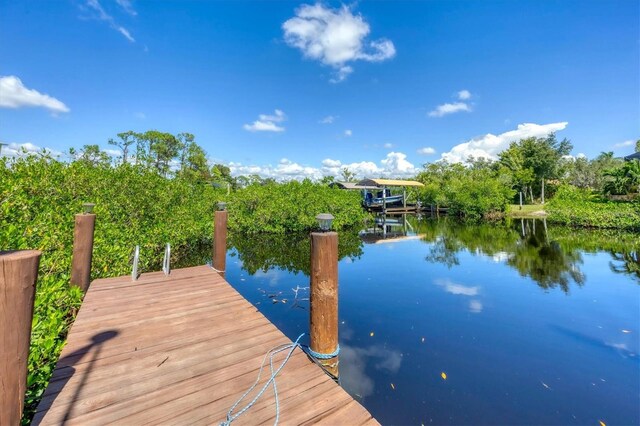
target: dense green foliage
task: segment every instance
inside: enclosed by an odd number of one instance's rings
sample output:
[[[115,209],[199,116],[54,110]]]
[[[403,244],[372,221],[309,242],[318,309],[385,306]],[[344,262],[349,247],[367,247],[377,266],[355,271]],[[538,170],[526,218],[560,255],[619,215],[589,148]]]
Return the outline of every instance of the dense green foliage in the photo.
[[[425,205],[431,204],[448,207],[450,214],[471,219],[478,219],[492,214],[506,211],[515,192],[511,187],[510,176],[493,163],[482,161],[475,161],[467,165],[440,162],[426,165],[425,169],[415,178],[426,186],[416,193],[417,198]]]
[[[73,162],[61,162],[46,157],[32,156],[15,160],[1,159],[0,165],[0,250],[37,249],[43,252],[38,278],[29,364],[25,422],[30,418],[45,387],[64,343],[67,331],[81,302],[79,289],[69,287],[74,215],[82,211],[82,202],[96,202],[95,212],[97,216],[91,279],[129,274],[134,245],[141,245],[140,272],[160,269],[165,242],[172,244],[172,264],[184,264],[184,258],[203,263],[200,248],[211,247],[213,227],[213,211],[218,200],[229,201],[229,225],[231,232],[257,233],[307,231],[316,226],[315,215],[321,212],[331,212],[336,218],[334,224],[337,229],[359,225],[364,217],[357,194],[333,189],[309,182],[265,185],[255,184],[228,194],[226,187],[218,188],[181,169],[170,178],[164,176],[165,170],[154,165],[121,163],[115,166],[86,150]],[[350,255],[358,253],[357,247],[347,250]]]
[[[576,188],[565,184],[559,188],[555,196],[546,206],[550,221],[562,224],[601,228],[615,228],[635,230],[640,230],[640,201],[629,202],[613,201],[608,200],[588,190]]]
[[[96,222],[92,278],[115,276],[130,273],[131,252],[137,243],[141,246],[141,267],[143,271],[158,269],[161,262],[164,244],[169,241],[174,248],[172,254],[177,258],[193,243],[210,241],[212,230],[211,207],[218,196],[212,188],[177,179],[167,179],[152,171],[126,164],[115,168],[104,165],[93,166],[83,161],[64,163],[43,158],[29,157],[10,164],[0,160],[0,229],[0,249],[37,249],[42,251],[34,313],[29,361],[25,417],[29,419],[46,385],[64,342],[67,330],[81,301],[80,290],[68,287],[73,235],[74,214],[82,211],[81,204],[86,201],[96,202]]]
[[[360,205],[360,194],[356,191],[345,191],[314,183],[307,180],[302,182],[292,181],[281,184],[274,183],[263,185],[254,184],[233,193],[230,198],[232,206],[230,217],[230,228],[247,233],[269,232],[267,233],[298,232],[312,229],[317,226],[316,215],[325,212],[330,212],[335,216],[334,227],[340,229],[347,227],[360,226],[366,216]]]
[[[510,144],[508,149],[500,153],[500,165],[512,173],[514,185],[526,195],[528,191],[532,200],[535,194],[541,197],[543,204],[545,195],[545,180],[558,178],[561,174],[561,161],[562,157],[569,154],[573,145],[566,139],[559,142],[553,133],[544,138],[527,138]]]
[[[614,157],[612,152],[602,153],[595,159],[589,160],[584,157],[574,158],[568,155],[573,145],[568,140],[558,141],[552,133],[544,138],[528,138],[511,143],[509,148],[499,153],[499,161],[479,160],[470,158],[463,164],[448,164],[444,162],[426,164],[416,179],[424,184],[425,188],[414,192],[419,200],[427,204],[449,207],[449,213],[459,217],[472,219],[498,217],[508,210],[510,204],[519,202],[518,191],[522,194],[524,203],[540,201],[552,221],[579,226],[638,229],[638,201],[633,201],[640,192],[640,160],[627,161]],[[553,200],[545,205],[545,198]]]
[[[592,190],[600,193],[604,192],[605,185],[610,179],[606,174],[613,170],[616,170],[623,166],[624,162],[621,158],[614,157],[613,152],[603,152],[595,158],[591,160],[585,157],[580,157],[573,159],[567,159],[563,160],[561,166],[563,171],[562,178],[563,182],[579,188]]]

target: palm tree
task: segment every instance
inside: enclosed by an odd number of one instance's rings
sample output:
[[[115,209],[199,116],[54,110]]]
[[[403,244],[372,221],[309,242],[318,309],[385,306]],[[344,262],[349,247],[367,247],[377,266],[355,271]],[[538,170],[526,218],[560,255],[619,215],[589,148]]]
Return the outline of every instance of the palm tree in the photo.
[[[604,184],[604,191],[606,194],[623,195],[636,191],[640,192],[640,161],[635,159],[625,163],[622,167],[605,170],[604,175],[611,178]]]

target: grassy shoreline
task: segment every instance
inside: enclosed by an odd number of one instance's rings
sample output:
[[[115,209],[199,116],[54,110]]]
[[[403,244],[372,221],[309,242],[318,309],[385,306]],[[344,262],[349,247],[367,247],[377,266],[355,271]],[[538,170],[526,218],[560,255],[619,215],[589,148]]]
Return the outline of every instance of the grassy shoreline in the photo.
[[[533,205],[523,205],[521,210],[519,205],[511,205],[507,213],[507,217],[518,218],[533,218],[531,219],[539,218],[543,218],[548,216],[547,212],[544,210],[544,206],[535,204]]]

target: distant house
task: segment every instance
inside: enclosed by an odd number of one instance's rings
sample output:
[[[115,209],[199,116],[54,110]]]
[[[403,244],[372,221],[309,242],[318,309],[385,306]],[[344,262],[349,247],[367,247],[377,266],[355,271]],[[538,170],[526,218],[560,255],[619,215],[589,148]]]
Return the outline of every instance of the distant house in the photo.
[[[640,152],[637,152],[635,153],[624,157],[625,162],[626,161],[630,161],[635,159],[636,160],[640,160]]]

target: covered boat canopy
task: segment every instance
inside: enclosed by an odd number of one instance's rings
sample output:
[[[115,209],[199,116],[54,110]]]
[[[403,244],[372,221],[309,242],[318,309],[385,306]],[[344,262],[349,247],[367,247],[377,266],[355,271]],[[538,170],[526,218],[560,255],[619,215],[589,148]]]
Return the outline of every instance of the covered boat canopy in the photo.
[[[366,187],[370,187],[372,186],[377,188],[386,187],[421,187],[425,186],[420,182],[407,180],[381,179],[365,179],[358,182],[357,186],[361,188]]]
[[[333,182],[328,186],[332,187],[336,186],[341,189],[354,190],[373,189],[377,189],[378,187],[374,185],[370,186],[362,186],[358,183],[346,182]]]

